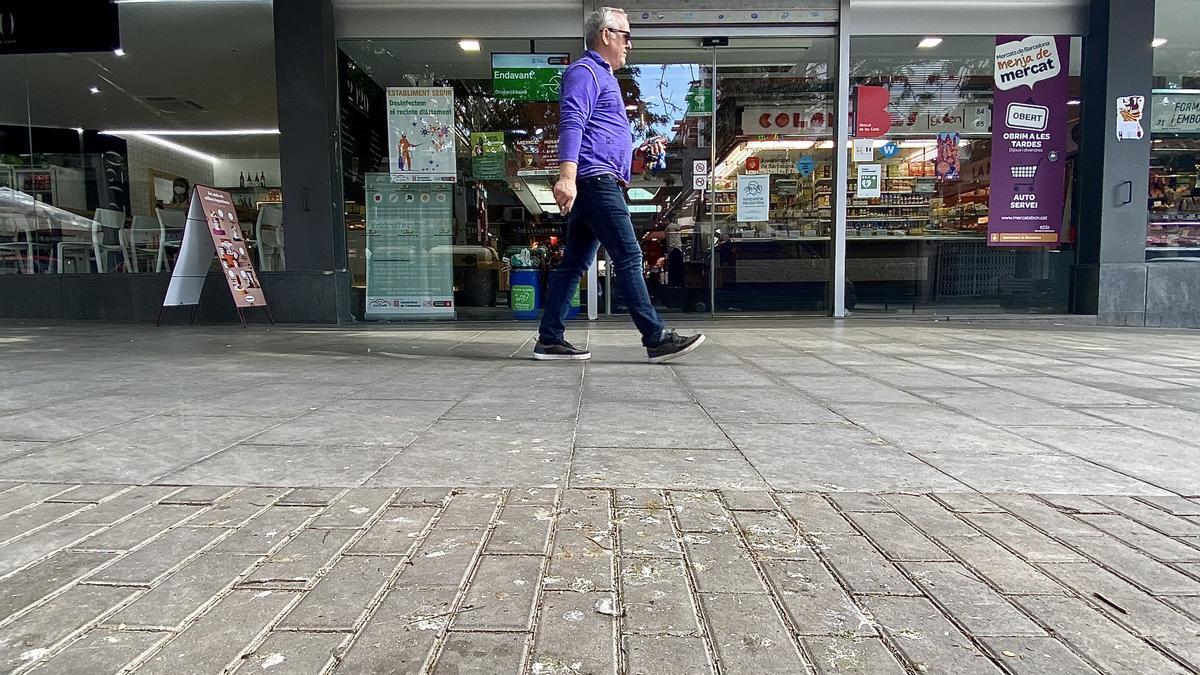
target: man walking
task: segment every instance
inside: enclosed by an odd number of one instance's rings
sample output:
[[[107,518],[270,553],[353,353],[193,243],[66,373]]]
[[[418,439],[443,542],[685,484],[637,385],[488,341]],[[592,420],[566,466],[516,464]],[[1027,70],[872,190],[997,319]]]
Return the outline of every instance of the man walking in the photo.
[[[630,179],[632,141],[623,99],[614,71],[624,66],[631,46],[630,26],[625,11],[605,6],[589,15],[585,23],[587,49],[582,57],[567,68],[562,80],[559,143],[560,176],[554,188],[555,200],[569,222],[565,254],[559,266],[550,274],[547,300],[534,353],[536,360],[586,360],[591,352],[573,346],[564,339],[568,302],[602,243],[612,260],[617,282],[652,363],[660,363],[687,354],[706,340],[702,334],[686,337],[667,330],[653,308],[642,272],[642,255],[622,191]]]

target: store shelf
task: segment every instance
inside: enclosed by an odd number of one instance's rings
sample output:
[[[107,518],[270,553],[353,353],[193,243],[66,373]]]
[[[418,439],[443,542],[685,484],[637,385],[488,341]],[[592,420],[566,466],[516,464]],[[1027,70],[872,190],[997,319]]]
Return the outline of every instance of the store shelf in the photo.
[[[921,235],[889,234],[887,235],[848,235],[846,238],[848,242],[860,241],[865,242],[896,241],[986,241],[986,237],[981,235]],[[762,241],[829,241],[831,237],[825,236],[802,237],[732,237],[731,241],[738,242],[743,241],[747,242]]]
[[[856,217],[847,217],[847,222],[900,222],[923,221],[931,220],[932,216],[902,217],[887,216],[879,217]]]

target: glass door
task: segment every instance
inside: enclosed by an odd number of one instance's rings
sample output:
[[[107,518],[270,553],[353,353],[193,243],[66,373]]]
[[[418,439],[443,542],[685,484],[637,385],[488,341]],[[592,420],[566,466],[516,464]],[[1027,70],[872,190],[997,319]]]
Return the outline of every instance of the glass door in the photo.
[[[834,111],[834,84],[831,63],[836,51],[834,38],[758,38],[732,38],[721,47],[703,47],[699,38],[664,38],[636,41],[628,66],[618,74],[626,99],[635,151],[628,203],[643,249],[646,278],[653,302],[661,314],[827,313],[831,267]],[[616,293],[601,304],[615,312],[625,311]]]

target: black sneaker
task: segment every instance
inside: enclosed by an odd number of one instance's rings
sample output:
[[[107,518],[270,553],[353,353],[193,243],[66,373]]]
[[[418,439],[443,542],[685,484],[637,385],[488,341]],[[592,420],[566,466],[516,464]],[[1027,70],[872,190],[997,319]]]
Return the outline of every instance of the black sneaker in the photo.
[[[558,343],[546,343],[539,340],[535,346],[533,356],[534,360],[587,360],[591,358],[591,354],[588,350],[575,347],[564,340]]]
[[[703,333],[688,337],[681,336],[672,331],[668,331],[663,342],[656,346],[647,348],[648,360],[652,363],[660,363],[684,356],[702,344],[706,339]]]

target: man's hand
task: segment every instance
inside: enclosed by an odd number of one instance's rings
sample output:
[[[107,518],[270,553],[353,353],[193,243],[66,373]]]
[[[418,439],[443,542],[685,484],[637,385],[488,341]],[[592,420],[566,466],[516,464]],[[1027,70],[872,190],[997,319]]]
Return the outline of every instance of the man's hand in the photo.
[[[568,215],[572,208],[577,196],[577,186],[574,178],[560,177],[553,189],[553,193],[555,200],[564,216]]]

